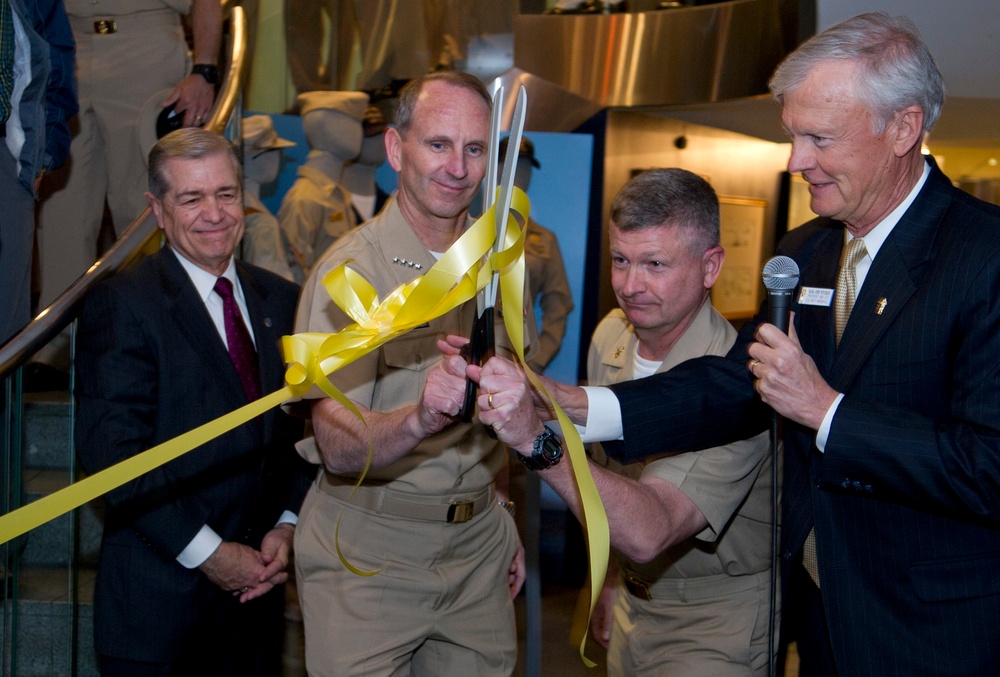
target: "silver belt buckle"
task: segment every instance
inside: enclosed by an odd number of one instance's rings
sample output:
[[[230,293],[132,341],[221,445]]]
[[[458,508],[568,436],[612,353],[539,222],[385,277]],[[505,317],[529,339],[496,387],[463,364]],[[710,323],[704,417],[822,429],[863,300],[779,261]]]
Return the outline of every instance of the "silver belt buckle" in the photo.
[[[450,504],[448,509],[447,522],[452,523],[463,523],[469,521],[474,515],[474,501],[465,501],[467,502],[455,503]]]
[[[116,21],[113,19],[98,19],[100,20],[95,20],[93,24],[95,33],[104,35],[116,33],[118,29]]]

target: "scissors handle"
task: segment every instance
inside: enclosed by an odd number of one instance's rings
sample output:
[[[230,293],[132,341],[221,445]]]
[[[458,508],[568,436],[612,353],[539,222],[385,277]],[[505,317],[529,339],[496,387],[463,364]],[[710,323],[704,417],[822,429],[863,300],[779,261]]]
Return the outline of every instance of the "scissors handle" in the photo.
[[[495,332],[494,307],[489,307],[481,314],[476,316],[473,325],[469,343],[463,348],[462,354],[469,363],[482,366],[495,353]],[[470,422],[475,411],[478,386],[473,380],[467,378],[466,385],[466,396],[458,418],[463,422]]]

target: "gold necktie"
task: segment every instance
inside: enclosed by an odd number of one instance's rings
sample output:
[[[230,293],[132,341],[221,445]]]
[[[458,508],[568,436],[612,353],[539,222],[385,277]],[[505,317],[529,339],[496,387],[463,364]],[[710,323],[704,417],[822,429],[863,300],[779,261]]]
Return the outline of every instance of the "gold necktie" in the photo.
[[[835,295],[835,324],[836,340],[838,345],[854,304],[857,288],[856,266],[867,253],[864,240],[860,238],[853,238],[843,250]],[[816,552],[815,533],[814,529],[809,532],[803,546],[803,565],[818,589],[820,585]]]
[[[857,290],[856,266],[867,253],[864,240],[860,238],[853,238],[843,250],[834,301],[835,307],[835,331],[836,341],[838,345],[854,304]]]

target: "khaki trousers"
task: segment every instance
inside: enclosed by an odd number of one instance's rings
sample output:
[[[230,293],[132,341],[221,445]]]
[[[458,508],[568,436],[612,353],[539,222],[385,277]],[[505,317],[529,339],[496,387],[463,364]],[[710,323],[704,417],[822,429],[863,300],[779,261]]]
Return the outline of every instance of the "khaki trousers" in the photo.
[[[513,518],[495,504],[465,523],[452,524],[385,515],[357,508],[313,486],[304,502],[295,535],[296,573],[305,626],[306,664],[310,675],[365,677],[415,675],[511,675],[515,665],[517,645],[513,605],[507,585],[507,574],[519,542]],[[337,556],[338,522],[340,548],[348,562],[361,570],[382,570],[374,576],[360,576],[346,569]]]

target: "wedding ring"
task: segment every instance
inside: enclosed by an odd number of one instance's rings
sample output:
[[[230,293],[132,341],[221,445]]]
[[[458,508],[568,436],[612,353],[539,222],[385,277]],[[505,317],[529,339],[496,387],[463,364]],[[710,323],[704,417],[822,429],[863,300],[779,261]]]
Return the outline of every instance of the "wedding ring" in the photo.
[[[758,378],[754,370],[756,366],[762,363],[756,359],[752,359],[749,365],[749,369],[750,373],[755,377],[753,378]]]
[[[493,393],[489,393],[487,402],[488,406],[491,410],[493,407]]]

